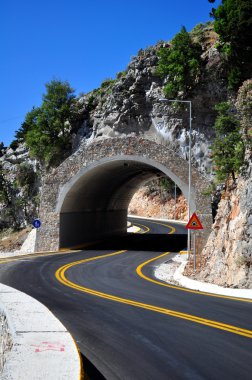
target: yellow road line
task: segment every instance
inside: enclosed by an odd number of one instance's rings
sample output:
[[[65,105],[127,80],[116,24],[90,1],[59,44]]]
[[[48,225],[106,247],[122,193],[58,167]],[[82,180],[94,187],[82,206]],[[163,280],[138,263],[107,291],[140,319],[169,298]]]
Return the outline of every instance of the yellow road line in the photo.
[[[183,250],[178,253],[182,254],[188,254],[188,251],[187,250]]]
[[[158,222],[155,222],[151,220],[151,224],[152,223],[164,226],[165,227],[167,227],[171,229],[172,230],[167,233],[169,234],[173,234],[176,230],[176,228],[171,226],[170,225]]]
[[[186,292],[191,293],[218,298],[230,299],[231,300],[240,301],[248,303],[252,303],[251,299],[235,297],[233,296],[218,295],[218,294],[199,291],[181,287],[174,285],[155,280],[143,274],[142,269],[143,267],[152,262],[164,256],[169,254],[171,252],[166,252],[156,257],[146,261],[139,265],[136,269],[137,274],[144,279],[148,281],[159,285],[162,286]]]
[[[167,227],[171,229],[172,230],[167,233],[169,234],[173,234],[176,230],[177,229],[169,225],[158,222],[153,222],[155,221],[150,220],[151,223],[161,225],[165,227]],[[148,227],[142,224],[137,223],[133,222],[135,225],[145,227],[143,228],[147,228],[145,229],[147,230],[142,233],[146,233],[150,231],[151,229]]]
[[[111,300],[117,302],[152,311],[189,321],[221,330],[230,332],[234,334],[239,335],[250,338],[252,338],[252,331],[231,325],[212,320],[210,320],[193,315],[180,312],[136,301],[124,298],[119,297],[106,293],[101,292],[96,290],[79,285],[71,281],[66,278],[66,271],[71,268],[78,265],[100,259],[118,255],[127,251],[118,251],[109,254],[98,256],[92,258],[81,260],[67,264],[61,267],[56,271],[55,275],[58,281],[64,285],[79,291],[105,299]]]
[[[142,227],[146,228],[144,229],[146,230],[141,233],[144,234],[150,231],[150,228],[142,224],[137,223],[133,222],[134,224],[134,225]]]

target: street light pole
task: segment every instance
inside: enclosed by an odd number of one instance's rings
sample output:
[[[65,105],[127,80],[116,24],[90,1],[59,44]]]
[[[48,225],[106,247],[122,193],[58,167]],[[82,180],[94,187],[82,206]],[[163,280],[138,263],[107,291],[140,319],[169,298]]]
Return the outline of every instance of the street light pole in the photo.
[[[189,149],[188,156],[189,154],[188,160],[188,164],[189,168],[188,173],[188,221],[190,220],[191,212],[190,208],[191,198],[191,151],[192,137],[191,139],[192,131],[192,103],[191,101],[183,100],[176,100],[178,99],[170,100],[171,99],[160,98],[159,101],[164,102],[178,102],[185,103],[189,104]],[[190,229],[188,229],[188,236],[187,240],[188,252],[188,256],[190,252],[191,239],[190,234]]]
[[[176,208],[177,194],[177,186],[175,182],[174,193],[175,202],[174,207],[174,218],[176,221]]]

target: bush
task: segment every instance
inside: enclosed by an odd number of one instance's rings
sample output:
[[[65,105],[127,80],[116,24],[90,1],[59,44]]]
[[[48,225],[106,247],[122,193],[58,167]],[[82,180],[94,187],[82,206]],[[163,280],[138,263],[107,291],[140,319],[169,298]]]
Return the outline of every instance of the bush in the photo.
[[[233,113],[229,103],[224,102],[217,105],[216,108],[218,115],[216,119],[214,127],[216,134],[213,144],[212,149],[213,161],[215,165],[217,180],[223,181],[228,179],[231,174],[234,183],[236,179],[236,173],[239,173],[244,163],[244,143],[242,139],[240,128],[240,124],[237,118]]]
[[[112,78],[108,78],[106,79],[102,82],[100,87],[103,89],[108,87],[113,84],[114,84],[115,80],[112,79]]]
[[[121,71],[116,74],[116,79],[119,79],[126,76],[127,72],[126,69],[125,71]]]
[[[237,99],[236,106],[238,110],[241,121],[241,123],[243,131],[244,138],[244,142],[248,151],[250,151],[250,155],[251,154],[252,148],[252,79],[245,81],[239,90],[238,93]]]
[[[17,170],[16,176],[17,184],[22,187],[27,189],[27,196],[31,195],[32,190],[34,186],[37,177],[36,173],[35,173],[32,165],[27,163],[22,163],[24,164],[20,164]]]
[[[159,60],[156,71],[156,74],[164,78],[168,78],[168,82],[164,89],[165,96],[168,98],[183,96],[184,98],[197,82],[199,78],[201,70],[201,57],[202,49],[200,45],[193,42],[191,37],[184,27],[182,27],[181,31],[173,38],[171,47],[162,47],[158,52]]]

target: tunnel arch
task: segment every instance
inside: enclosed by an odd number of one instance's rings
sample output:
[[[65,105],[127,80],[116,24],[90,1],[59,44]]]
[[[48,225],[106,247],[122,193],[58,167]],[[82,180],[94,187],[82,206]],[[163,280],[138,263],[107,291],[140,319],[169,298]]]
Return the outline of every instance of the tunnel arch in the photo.
[[[140,186],[153,178],[168,176],[176,183],[188,200],[188,162],[166,147],[146,139],[126,137],[110,139],[100,142],[96,142],[85,147],[71,156],[45,178],[42,191],[41,210],[41,216],[42,226],[39,233],[37,246],[38,250],[64,248],[77,246],[89,240],[99,239],[107,236],[121,233],[126,231],[127,222],[127,211],[129,203],[133,195]],[[192,167],[191,211],[197,211],[206,228],[204,232],[208,235],[211,222],[211,213],[209,197],[203,196],[203,192],[208,186],[208,182],[196,169]]]
[[[188,185],[166,167],[162,164],[158,163],[151,159],[134,155],[129,156],[125,155],[118,155],[111,158],[104,158],[83,168],[68,182],[61,188],[56,207],[56,212],[60,214],[60,229],[59,233],[60,247],[74,246],[83,244],[85,241],[98,239],[112,235],[125,233],[127,226],[127,214],[128,206],[132,197],[139,187],[151,179],[159,178],[163,176],[168,176],[175,182],[182,191],[188,201]],[[192,187],[191,196],[191,209],[193,212],[196,208],[195,201],[195,192]]]

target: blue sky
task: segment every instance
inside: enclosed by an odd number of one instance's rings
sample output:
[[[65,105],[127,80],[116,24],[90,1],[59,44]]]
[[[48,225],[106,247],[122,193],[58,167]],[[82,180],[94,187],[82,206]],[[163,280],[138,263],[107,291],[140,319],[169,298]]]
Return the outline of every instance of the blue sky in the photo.
[[[14,139],[14,133],[20,126],[25,116],[33,107],[40,105],[45,83],[53,79],[68,80],[78,96],[79,92],[87,92],[98,87],[103,80],[110,77],[114,78],[117,72],[125,69],[130,60],[130,56],[137,54],[138,50],[154,44],[159,40],[170,40],[179,30],[183,24],[189,32],[198,22],[204,22],[210,19],[209,15],[212,5],[206,0],[180,0],[172,1],[166,0],[146,1],[130,0],[123,2],[112,0],[103,1],[99,0],[15,0],[2,2],[0,14],[0,30],[1,52],[0,68],[1,82],[0,105],[0,140],[7,145]],[[217,0],[215,6],[219,4]]]

